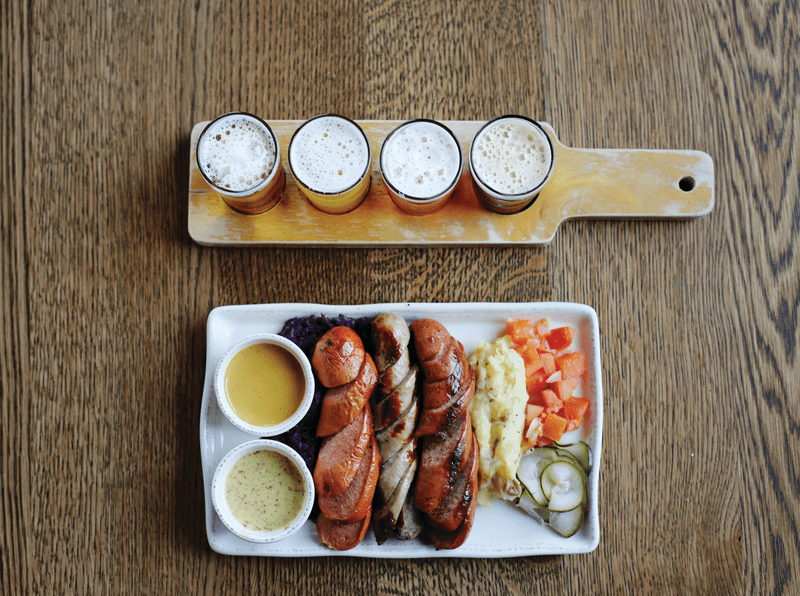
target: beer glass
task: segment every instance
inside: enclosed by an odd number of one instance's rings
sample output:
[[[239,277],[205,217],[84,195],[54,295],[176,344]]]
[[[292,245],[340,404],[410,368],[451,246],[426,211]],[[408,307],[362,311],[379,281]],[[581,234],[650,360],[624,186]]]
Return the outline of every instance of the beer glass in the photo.
[[[495,212],[506,214],[517,213],[532,204],[546,184],[553,170],[554,154],[552,141],[538,122],[524,116],[506,115],[490,120],[477,133],[470,149],[470,166],[476,197],[485,207]]]
[[[281,163],[279,142],[271,129],[261,118],[245,112],[231,112],[218,117],[208,124],[199,137],[196,154],[198,167],[203,178],[231,209],[244,214],[257,214],[268,210],[278,203],[285,191],[285,172]]]
[[[412,215],[421,215],[433,213],[444,207],[452,195],[460,179],[463,169],[463,156],[458,140],[449,128],[438,122],[426,119],[416,119],[404,123],[392,130],[383,143],[380,156],[380,172],[390,197],[399,208]]]
[[[326,213],[333,214],[347,213],[359,206],[366,197],[370,187],[372,154],[367,136],[358,124],[348,118],[338,115],[324,114],[309,119],[296,130],[290,142],[288,156],[290,170],[301,192],[313,206]]]

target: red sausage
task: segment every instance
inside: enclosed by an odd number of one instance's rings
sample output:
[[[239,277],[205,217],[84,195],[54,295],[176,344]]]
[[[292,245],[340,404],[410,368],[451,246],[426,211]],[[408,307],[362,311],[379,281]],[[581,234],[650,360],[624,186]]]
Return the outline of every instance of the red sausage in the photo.
[[[367,449],[370,439],[373,435],[371,410],[366,406],[355,419],[340,432],[325,438],[322,443],[313,476],[318,496],[332,497],[343,493],[351,483],[356,474]]]
[[[326,387],[335,387],[355,380],[361,369],[365,355],[363,343],[357,333],[351,328],[344,326],[338,326],[329,330],[317,341],[311,362],[313,368],[321,384]]]
[[[444,549],[453,549],[462,545],[466,540],[470,534],[474,519],[477,503],[477,497],[473,496],[461,524],[456,530],[449,532],[438,530],[432,527],[428,533],[437,550]],[[468,490],[472,493],[476,493],[478,486],[478,467],[476,464],[473,471]],[[477,441],[475,437],[473,449],[477,453]]]
[[[451,337],[448,345],[440,354],[429,360],[421,362],[426,381],[431,382],[446,379],[452,374],[459,361],[459,355],[466,360],[461,344],[456,339]]]
[[[461,473],[453,489],[437,508],[428,513],[428,519],[433,526],[442,531],[451,532],[457,529],[466,516],[473,499],[477,498],[472,481],[478,470],[478,454],[477,439],[473,433],[473,445],[467,464]]]
[[[344,522],[331,520],[323,514],[319,515],[317,521],[317,531],[320,539],[324,544],[333,549],[340,551],[348,550],[357,546],[363,539],[366,534],[370,522],[372,507],[370,503],[367,513],[364,518],[355,522]]]
[[[433,409],[444,405],[457,395],[460,395],[469,378],[470,368],[465,355],[464,358],[458,361],[455,368],[450,376],[442,380],[431,382],[425,381],[423,384],[423,401],[424,407]]]
[[[447,497],[465,466],[472,450],[472,436],[471,419],[468,412],[464,412],[456,420],[443,431],[428,436],[424,439],[415,492],[415,504],[420,511],[427,512],[432,511]]]
[[[414,338],[414,343],[417,356],[421,361],[425,361],[435,357],[444,349],[448,346],[451,336],[445,327],[439,322],[432,319],[420,319],[411,323],[409,327]]]
[[[362,367],[357,378],[353,381],[340,386],[327,389],[323,397],[317,431],[317,436],[327,436],[339,432],[352,422],[367,403],[377,383],[377,370],[371,356],[367,353],[364,358]]]
[[[419,420],[416,431],[416,436],[420,437],[432,434],[441,431],[450,424],[463,413],[465,412],[474,395],[475,381],[473,372],[470,368],[468,384],[462,388],[462,393],[453,397],[449,402],[437,408],[423,408]]]
[[[356,475],[346,490],[338,496],[332,497],[319,497],[318,502],[321,511],[328,519],[345,522],[353,522],[363,519],[370,507],[376,489],[381,462],[378,446],[373,436]]]

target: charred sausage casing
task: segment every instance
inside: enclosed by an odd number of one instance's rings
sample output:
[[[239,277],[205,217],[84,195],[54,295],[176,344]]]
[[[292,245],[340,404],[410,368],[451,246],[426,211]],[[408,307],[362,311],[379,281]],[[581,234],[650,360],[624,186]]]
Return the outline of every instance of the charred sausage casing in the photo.
[[[383,544],[392,534],[402,539],[412,539],[419,535],[423,527],[421,515],[409,502],[408,494],[413,494],[413,486],[417,468],[417,442],[415,435],[418,413],[419,385],[417,381],[418,367],[411,364],[409,348],[410,332],[404,318],[392,313],[384,313],[372,320],[372,337],[374,348],[374,358],[378,373],[377,389],[373,394],[372,404],[374,429],[383,461],[378,482],[378,491],[380,506],[373,514],[373,526],[378,543]]]
[[[356,547],[363,539],[371,521],[372,505],[382,459],[373,429],[371,409],[368,403],[377,382],[377,371],[371,356],[365,353],[361,339],[352,329],[345,327],[333,327],[316,343],[312,366],[317,377],[326,388],[317,427],[317,436],[324,436],[313,474],[320,510],[316,525],[320,541],[335,550],[346,550]]]
[[[412,323],[410,327],[420,367],[424,373],[422,409],[416,435],[424,438],[420,465],[414,496],[414,504],[426,514],[429,536],[437,549],[453,549],[464,543],[471,530],[476,510],[479,454],[472,428],[472,420],[468,407],[474,394],[475,379],[462,344],[451,335],[443,325],[432,319],[420,319]]]

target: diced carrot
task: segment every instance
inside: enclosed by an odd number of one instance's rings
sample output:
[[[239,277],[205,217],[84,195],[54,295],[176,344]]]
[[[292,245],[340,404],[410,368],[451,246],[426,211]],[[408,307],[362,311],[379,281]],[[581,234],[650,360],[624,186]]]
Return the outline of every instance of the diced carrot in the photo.
[[[539,360],[538,364],[526,364],[525,369],[525,375],[526,379],[531,376],[543,367],[541,360]]]
[[[526,378],[526,386],[529,397],[534,398],[538,396],[548,385],[546,379],[550,376],[540,369]]]
[[[514,342],[523,343],[528,339],[534,337],[536,332],[532,321],[528,319],[521,319],[513,320],[509,319],[507,322],[507,332],[511,337]]]
[[[563,403],[553,391],[549,389],[544,389],[541,394],[544,405],[545,410],[549,413],[555,413],[559,411],[563,407]]]
[[[536,332],[539,336],[544,337],[549,333],[549,323],[546,319],[542,319],[536,322]]]
[[[526,420],[525,427],[527,427],[533,419],[537,418],[541,415],[544,410],[544,406],[527,403],[526,408]]]
[[[529,403],[526,407],[526,421],[525,421],[522,445],[524,449],[529,449],[534,447],[539,434],[540,421],[538,420],[544,410],[543,406],[531,404]]]
[[[526,366],[526,377],[529,376],[544,366],[537,350],[539,342],[535,340],[527,340],[526,343],[515,348],[515,351],[520,354]]]
[[[551,349],[557,350],[562,350],[567,348],[571,345],[576,331],[571,327],[565,325],[564,327],[560,327],[553,330],[546,336],[547,341]]]
[[[579,428],[582,423],[582,418],[577,418],[579,419],[570,419],[567,424],[566,431],[571,431],[576,429]]]
[[[558,370],[561,370],[563,379],[577,378],[586,372],[585,356],[580,352],[570,352],[555,359],[555,364]]]
[[[554,390],[557,396],[563,401],[565,401],[572,397],[572,395],[578,384],[578,379],[572,378],[554,383]]]
[[[529,394],[529,398],[527,404],[531,405],[535,405],[544,407],[544,403],[541,397],[541,390],[537,393],[532,395]]]
[[[590,400],[578,397],[572,397],[564,401],[564,414],[567,419],[579,419],[584,416],[589,406],[589,401]]]
[[[568,421],[564,418],[555,414],[551,413],[544,419],[543,424],[542,435],[557,442],[563,434],[567,426]]]
[[[547,376],[548,377],[554,373],[555,373],[557,369],[554,355],[548,352],[540,352],[539,355],[542,361],[544,371]]]

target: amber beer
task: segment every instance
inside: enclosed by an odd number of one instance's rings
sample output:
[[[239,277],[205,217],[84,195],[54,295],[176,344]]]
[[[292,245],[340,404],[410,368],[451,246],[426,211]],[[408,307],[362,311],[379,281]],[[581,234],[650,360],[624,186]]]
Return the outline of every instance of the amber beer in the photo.
[[[509,214],[521,211],[535,200],[547,182],[553,170],[554,160],[553,143],[540,124],[524,116],[509,115],[499,117],[486,123],[475,136],[470,151],[470,164],[475,192],[478,199],[488,209],[500,213]]]
[[[449,128],[436,121],[424,119],[416,119],[402,124],[389,133],[382,146],[380,158],[380,170],[389,195],[393,201],[400,209],[415,215],[434,213],[444,207],[452,195],[460,179],[463,169],[463,156],[458,140]]]
[[[290,142],[288,156],[290,170],[300,190],[310,203],[323,212],[331,214],[347,213],[360,205],[366,197],[370,188],[372,155],[367,136],[358,124],[343,116],[326,114],[310,118],[296,130]]]
[[[197,146],[197,163],[202,176],[209,185],[231,209],[246,214],[259,214],[269,209],[279,202],[285,190],[285,173],[281,163],[278,139],[268,125],[258,117],[244,112],[232,112],[218,117],[208,124],[201,134]]]

